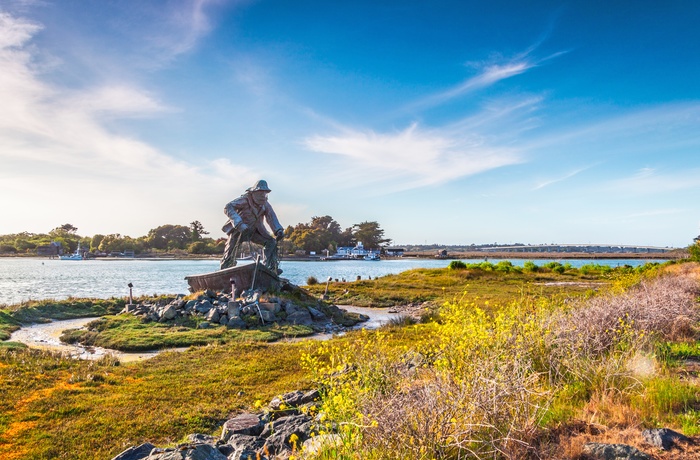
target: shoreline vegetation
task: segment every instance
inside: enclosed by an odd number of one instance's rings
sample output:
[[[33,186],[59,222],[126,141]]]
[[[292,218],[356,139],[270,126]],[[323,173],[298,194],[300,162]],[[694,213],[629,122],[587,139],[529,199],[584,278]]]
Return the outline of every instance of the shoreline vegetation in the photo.
[[[315,459],[490,458],[584,459],[588,442],[628,444],[663,459],[692,459],[700,455],[700,264],[693,262],[648,263],[639,267],[610,267],[594,263],[578,269],[558,262],[517,267],[506,261],[465,263],[455,259],[444,269],[416,269],[371,280],[333,283],[328,291],[328,303],[419,309],[378,330],[351,332],[324,342],[266,343],[246,340],[197,346],[179,354],[164,353],[148,361],[124,364],[110,357],[94,362],[78,361],[44,351],[0,346],[0,458],[111,458],[129,446],[149,442],[170,447],[186,441],[187,434],[202,433],[219,437],[224,421],[288,391],[320,388],[322,398],[311,412],[323,415],[317,434],[334,434],[337,441],[327,445]],[[113,319],[125,299],[30,302],[0,309],[0,335],[25,322],[61,317],[96,316]],[[644,428],[670,427],[696,441],[696,446],[684,445],[665,453],[644,443],[640,433]],[[325,292],[324,284],[304,287],[316,299]]]
[[[679,249],[662,253],[628,253],[624,252],[608,253],[568,252],[549,252],[535,253],[513,252],[484,252],[478,251],[456,252],[449,252],[447,256],[439,258],[446,260],[509,259],[539,260],[544,259],[584,259],[599,260],[622,259],[681,260],[690,257],[686,249]],[[155,260],[220,260],[220,254],[205,255],[201,254],[190,254],[178,252],[160,253],[142,254],[132,257],[100,257],[93,260],[130,260],[134,259]],[[414,252],[406,252],[402,257],[388,256],[382,256],[383,259],[390,260],[417,259],[436,259],[434,251],[418,251]],[[321,261],[321,256],[293,255],[283,255],[279,259],[293,261]],[[32,258],[46,260],[48,256],[39,256],[35,254],[19,254],[0,253],[0,258]]]
[[[223,236],[212,238],[200,222],[195,220],[188,225],[165,224],[149,230],[147,234],[136,238],[119,234],[82,236],[77,233],[78,228],[68,223],[55,228],[47,233],[22,232],[15,234],[0,235],[0,257],[19,257],[41,255],[75,254],[79,252],[91,258],[135,256],[139,258],[212,259],[219,258],[223,252],[226,240]],[[404,247],[405,257],[434,258],[438,253],[447,252],[447,259],[510,258],[540,259],[545,258],[591,258],[595,259],[630,258],[680,259],[688,256],[688,248],[666,248],[603,246],[558,245],[534,246],[516,243],[500,246],[495,243],[482,245],[408,245]],[[314,216],[309,222],[287,227],[279,244],[279,253],[285,260],[317,260],[312,255],[333,254],[341,247],[353,247],[359,245],[368,250],[384,250],[393,240],[384,237],[384,231],[377,221],[365,221],[344,229],[330,216]],[[579,252],[565,252],[577,249],[583,249]],[[250,245],[247,252],[254,252]],[[596,252],[607,250],[618,252]],[[540,250],[553,252],[534,252]]]

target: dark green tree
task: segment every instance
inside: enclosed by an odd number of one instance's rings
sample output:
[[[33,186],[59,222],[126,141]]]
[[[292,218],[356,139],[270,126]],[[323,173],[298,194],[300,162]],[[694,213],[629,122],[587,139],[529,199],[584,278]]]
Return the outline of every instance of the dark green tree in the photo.
[[[369,249],[378,248],[391,242],[392,239],[384,238],[384,230],[380,228],[379,223],[375,221],[367,221],[356,224],[352,227],[353,236],[356,241],[362,243],[364,247]]]
[[[191,239],[192,242],[196,242],[202,239],[202,235],[210,234],[205,230],[203,226],[200,221],[196,220],[190,223]]]
[[[92,252],[99,250],[100,243],[102,242],[105,237],[105,235],[97,234],[92,237],[89,247]]]
[[[72,224],[66,223],[52,230],[51,233],[68,234],[74,234],[78,231],[77,227],[73,226]]]
[[[178,225],[166,224],[150,230],[149,231],[146,239],[150,247],[162,250],[171,249],[184,249],[191,240],[191,232],[189,227]]]
[[[340,225],[330,216],[313,216],[310,222],[297,224],[294,228],[288,227],[285,232],[285,238],[292,244],[295,249],[302,249],[306,251],[311,251],[320,252],[326,249],[334,250],[338,243],[342,234]]]

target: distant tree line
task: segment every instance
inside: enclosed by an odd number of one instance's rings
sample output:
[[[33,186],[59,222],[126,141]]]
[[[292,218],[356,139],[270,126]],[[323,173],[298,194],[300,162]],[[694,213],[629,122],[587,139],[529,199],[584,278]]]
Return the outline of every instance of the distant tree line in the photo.
[[[343,230],[339,224],[330,216],[314,216],[309,223],[300,223],[293,227],[288,226],[285,231],[285,238],[282,244],[282,253],[292,253],[298,250],[319,253],[326,250],[332,253],[339,247],[346,246],[355,246],[358,242],[368,249],[378,249],[390,243],[390,239],[384,237],[384,231],[376,221],[367,221],[356,224]]]
[[[59,243],[64,253],[73,253],[79,246],[93,253],[121,253],[132,250],[135,254],[156,253],[218,254],[223,252],[225,241],[224,237],[214,239],[206,236],[210,233],[205,230],[200,221],[194,220],[189,226],[168,224],[151,229],[146,235],[136,238],[119,234],[97,234],[91,237],[80,236],[77,232],[78,228],[70,224],[64,224],[46,233],[37,234],[26,232],[4,235],[0,235],[0,254],[35,254],[38,247],[48,245],[53,242]],[[360,242],[367,248],[379,248],[389,243],[390,239],[384,237],[384,231],[377,222],[363,222],[344,229],[330,216],[312,217],[310,222],[287,227],[281,249],[282,254],[292,254],[299,250],[307,252],[315,251],[319,253],[327,249],[334,253],[338,246],[353,246]]]

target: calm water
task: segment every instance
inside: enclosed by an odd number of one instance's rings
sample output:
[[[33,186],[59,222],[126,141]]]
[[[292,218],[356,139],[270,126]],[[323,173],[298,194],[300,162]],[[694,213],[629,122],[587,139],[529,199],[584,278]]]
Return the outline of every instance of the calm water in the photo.
[[[106,298],[115,296],[123,297],[128,295],[128,282],[133,284],[134,295],[170,294],[187,293],[188,289],[184,276],[210,272],[218,269],[219,260],[103,260],[67,261],[30,258],[0,258],[0,304],[12,304],[31,299],[79,297]],[[316,262],[284,261],[280,265],[284,271],[283,276],[295,284],[304,285],[309,276],[314,276],[320,281],[324,281],[329,277],[351,281],[359,276],[363,279],[397,273],[414,268],[442,268],[449,264],[450,260],[410,259],[398,259],[375,262],[361,260],[353,261]],[[596,263],[614,266],[626,264],[636,266],[655,260],[631,259],[614,259],[603,261],[593,261],[586,258],[562,261],[576,267],[591,263]],[[515,265],[522,265],[527,259],[508,259]],[[539,266],[551,261],[541,259],[533,261]],[[465,260],[467,264],[476,260]]]

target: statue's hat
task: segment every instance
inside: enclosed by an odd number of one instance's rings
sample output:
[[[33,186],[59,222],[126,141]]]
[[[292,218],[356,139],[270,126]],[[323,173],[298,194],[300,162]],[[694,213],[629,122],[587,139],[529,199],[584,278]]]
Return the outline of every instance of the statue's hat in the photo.
[[[246,191],[252,192],[257,191],[262,191],[269,192],[271,191],[268,186],[266,181],[264,180],[258,180],[254,186],[247,189]]]

